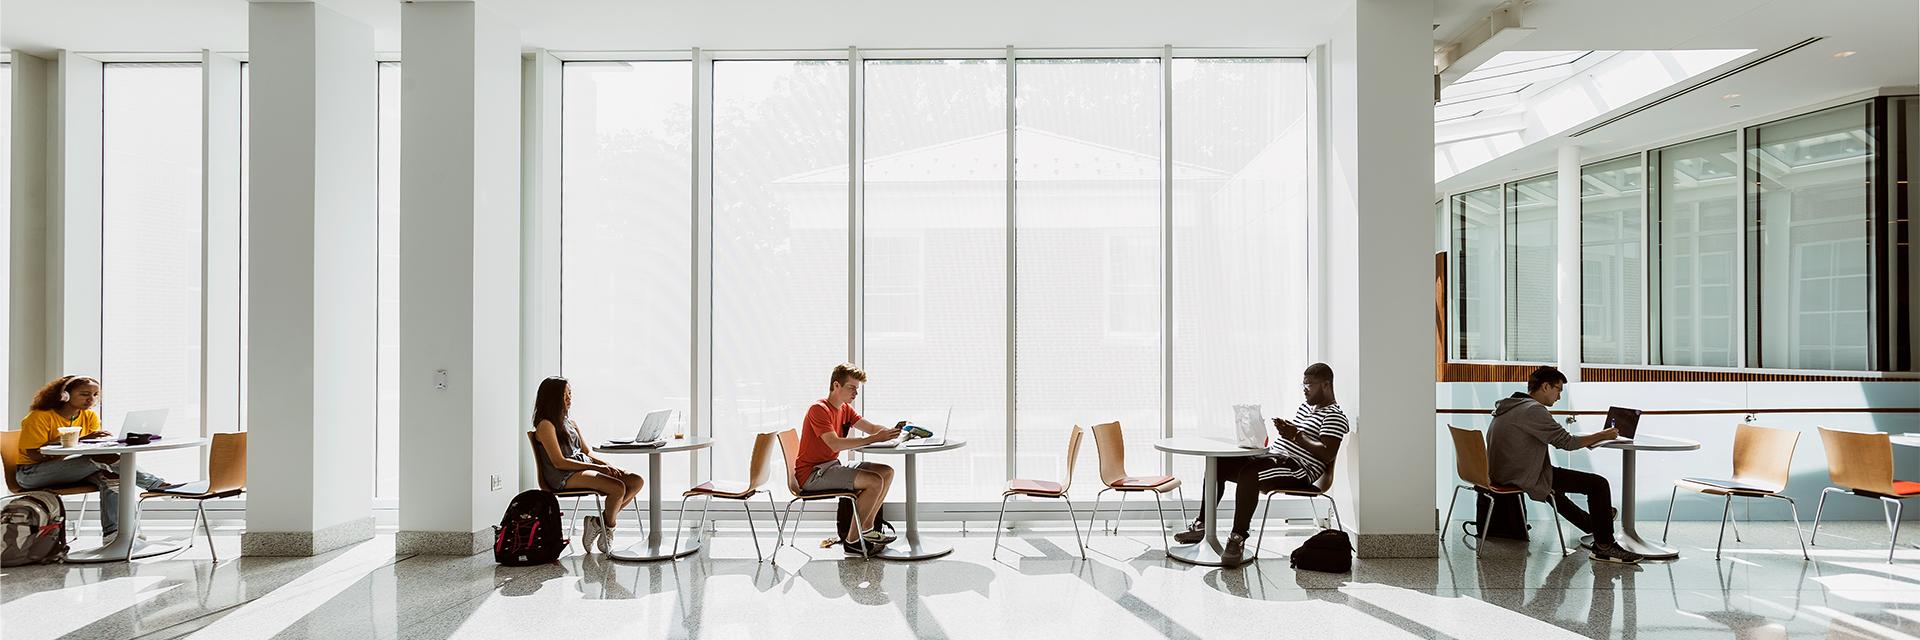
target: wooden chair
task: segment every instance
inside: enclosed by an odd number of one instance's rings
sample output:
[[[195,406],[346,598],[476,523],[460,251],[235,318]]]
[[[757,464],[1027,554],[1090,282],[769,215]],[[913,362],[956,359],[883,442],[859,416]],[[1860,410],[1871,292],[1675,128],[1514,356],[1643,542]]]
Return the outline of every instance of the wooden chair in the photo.
[[[799,446],[797,430],[789,429],[777,433],[778,441],[782,449],[785,473],[789,489],[793,496],[787,504],[785,517],[777,520],[776,548],[771,559],[777,561],[786,523],[792,523],[796,540],[799,532],[798,521],[792,511],[795,502],[801,503],[801,515],[805,514],[805,503],[821,500],[837,500],[844,499],[857,510],[857,493],[851,490],[803,491],[794,473]],[[872,550],[863,537],[859,541],[863,557],[871,557]],[[835,536],[844,536],[844,532],[836,531]],[[786,545],[794,546],[789,540]]]
[[[15,495],[29,491],[42,491],[61,496],[74,495],[81,495],[82,499],[79,517],[72,519],[68,531],[70,538],[77,538],[79,524],[83,522],[91,495],[96,493],[100,490],[92,484],[80,483],[31,489],[25,489],[18,484],[16,476],[17,467],[23,464],[29,464],[21,447],[21,432],[17,430],[0,432],[0,461],[4,461],[4,479],[9,493]]]
[[[237,496],[245,492],[247,465],[246,432],[213,433],[208,465],[207,479],[188,483],[167,490],[142,492],[140,502],[150,498],[163,498],[195,501],[197,509],[195,526],[205,532],[214,563],[219,562],[205,506],[207,500]],[[193,535],[188,536],[188,549],[193,545]]]
[[[1065,477],[1061,482],[1021,479],[1009,480],[1004,491],[999,517],[996,522],[994,548],[990,557],[996,558],[1007,501],[1015,495],[1037,498],[1055,498],[1065,500],[1069,511],[1082,559],[1086,559],[1085,545],[1077,525],[1077,517],[1068,494],[1072,483],[1079,448],[1085,431],[1076,424],[1071,431],[1068,440]]]
[[[1920,496],[1920,482],[1894,480],[1890,438],[1887,433],[1863,433],[1818,427],[1825,447],[1831,483],[1838,486],[1823,488],[1816,512],[1814,526],[1807,543],[1815,545],[1824,503],[1829,493],[1847,493],[1880,501],[1884,512],[1889,503],[1893,508],[1893,516],[1888,522],[1891,534],[1888,563],[1893,561],[1897,543],[1903,500]]]
[[[1716,541],[1716,560],[1720,559],[1727,524],[1730,519],[1731,500],[1735,497],[1750,498],[1778,498],[1789,504],[1796,531],[1796,539],[1801,542],[1804,560],[1810,560],[1799,526],[1796,502],[1790,497],[1782,494],[1790,478],[1791,462],[1800,432],[1764,427],[1742,423],[1737,426],[1734,442],[1731,480],[1701,478],[1730,485],[1736,483],[1738,487],[1683,479],[1676,480],[1670,495],[1669,509],[1662,539],[1664,543],[1670,529],[1673,510],[1678,490],[1683,488],[1693,492],[1724,497],[1723,514],[1720,534]],[[1735,522],[1735,537],[1739,541],[1738,526]]]
[[[1122,426],[1117,421],[1096,425],[1092,429],[1096,443],[1100,475],[1104,486],[1096,495],[1096,501],[1089,520],[1090,533],[1097,517],[1101,498],[1108,491],[1119,492],[1121,503],[1115,516],[1113,532],[1117,534],[1119,524],[1123,519],[1125,498],[1129,493],[1150,492],[1155,497],[1157,513],[1163,538],[1163,548],[1170,548],[1161,497],[1165,493],[1178,490],[1183,520],[1185,515],[1184,493],[1179,479],[1169,475],[1133,476],[1125,470],[1125,447]]]
[[[1513,486],[1495,485],[1491,482],[1489,458],[1484,437],[1481,431],[1448,426],[1456,454],[1456,473],[1463,484],[1456,486],[1450,500],[1446,517],[1442,522],[1439,538],[1443,542],[1447,529],[1451,524],[1451,515],[1460,490],[1467,489],[1492,495],[1520,494],[1524,522],[1527,497],[1524,490]],[[1549,502],[1548,507],[1555,526],[1557,539],[1563,556],[1573,553],[1565,544],[1563,528],[1553,504]],[[1491,503],[1486,520],[1490,522],[1498,502]]]
[[[687,502],[692,496],[705,496],[700,522],[704,525],[712,498],[721,498],[741,501],[755,546],[757,559],[764,561],[753,522],[750,499],[756,495],[764,493],[769,503],[769,512],[776,520],[776,529],[781,525],[771,492],[760,489],[768,479],[769,471],[768,459],[779,438],[777,433],[765,432],[756,435],[750,458],[750,469],[747,481],[709,481],[684,491],[676,528],[673,558],[677,559]]]
[[[1257,559],[1262,544],[1272,501],[1275,497],[1282,496],[1307,499],[1311,510],[1315,498],[1324,498],[1328,501],[1336,529],[1344,530],[1344,526],[1338,514],[1337,505],[1329,494],[1335,475],[1336,454],[1335,462],[1328,464],[1324,473],[1317,482],[1314,489],[1303,489],[1283,488],[1263,492],[1264,499],[1262,509],[1261,529],[1256,544],[1255,556]]]
[[[597,491],[581,488],[570,489],[550,486],[544,473],[539,473],[540,469],[551,468],[551,463],[546,452],[537,438],[537,432],[531,431],[525,432],[530,442],[536,462],[535,478],[540,489],[553,493],[556,498],[574,498],[575,502],[571,511],[570,536],[578,535],[581,519],[578,512],[584,497],[594,497],[596,502],[596,509],[594,513],[600,513],[603,509],[603,494]]]

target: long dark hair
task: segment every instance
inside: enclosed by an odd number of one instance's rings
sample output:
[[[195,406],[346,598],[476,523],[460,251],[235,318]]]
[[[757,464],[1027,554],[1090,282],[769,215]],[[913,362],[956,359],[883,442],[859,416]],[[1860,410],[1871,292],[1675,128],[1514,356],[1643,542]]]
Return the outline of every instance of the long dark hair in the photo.
[[[567,417],[567,409],[564,399],[565,392],[569,384],[565,377],[553,376],[543,380],[537,390],[532,417],[532,424],[535,428],[542,419],[552,423],[558,432],[564,433]]]

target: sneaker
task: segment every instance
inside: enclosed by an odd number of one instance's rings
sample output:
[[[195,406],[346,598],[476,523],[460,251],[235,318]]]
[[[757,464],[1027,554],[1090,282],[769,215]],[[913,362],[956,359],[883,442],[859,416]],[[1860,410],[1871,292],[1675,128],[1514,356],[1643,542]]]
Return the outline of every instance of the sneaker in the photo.
[[[1231,559],[1236,560],[1242,558],[1244,553],[1244,543],[1248,537],[1246,533],[1235,532],[1230,535],[1228,541],[1221,552],[1224,559]]]
[[[1205,526],[1201,521],[1197,520],[1191,523],[1187,529],[1174,535],[1173,539],[1176,543],[1183,544],[1193,544],[1204,540],[1206,531]]]
[[[1597,542],[1591,546],[1590,558],[1596,561],[1626,564],[1638,564],[1644,556],[1622,548],[1616,542]]]
[[[896,540],[895,536],[884,534],[876,530],[871,530],[864,533],[862,537],[869,545],[884,546]]]
[[[583,519],[581,540],[583,551],[590,552],[594,550],[596,539],[604,535],[603,527],[598,516],[588,516]]]
[[[596,541],[598,551],[602,554],[610,554],[611,541],[615,534],[614,529],[605,526],[596,521],[596,525],[599,525],[599,534]]]

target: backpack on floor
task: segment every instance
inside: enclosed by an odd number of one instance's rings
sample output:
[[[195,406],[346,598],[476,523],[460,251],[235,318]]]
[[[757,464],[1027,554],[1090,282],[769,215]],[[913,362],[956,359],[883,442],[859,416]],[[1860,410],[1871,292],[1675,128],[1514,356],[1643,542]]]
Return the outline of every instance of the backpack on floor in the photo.
[[[550,563],[557,560],[569,542],[561,527],[561,510],[553,492],[535,489],[517,494],[508,505],[500,525],[496,527],[494,554],[497,563],[508,566],[529,566]]]
[[[13,498],[0,507],[0,567],[4,567],[63,562],[69,550],[63,504],[59,496],[48,492],[27,492]]]
[[[1327,529],[1313,535],[1290,554],[1290,566],[1296,569],[1334,573],[1351,572],[1353,547],[1346,533],[1339,530]]]
[[[1466,535],[1484,538],[1498,538],[1525,541],[1530,539],[1529,533],[1530,526],[1525,521],[1523,494],[1491,494],[1476,490],[1476,516],[1474,520],[1462,521],[1462,528]],[[1489,521],[1489,510],[1496,504],[1499,508],[1492,513],[1493,519]]]

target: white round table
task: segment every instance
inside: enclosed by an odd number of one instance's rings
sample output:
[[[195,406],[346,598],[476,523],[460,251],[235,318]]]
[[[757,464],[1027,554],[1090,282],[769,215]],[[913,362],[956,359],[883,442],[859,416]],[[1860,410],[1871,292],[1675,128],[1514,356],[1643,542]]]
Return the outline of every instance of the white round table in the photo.
[[[907,544],[903,547],[889,545],[874,553],[871,557],[895,560],[918,560],[942,557],[952,552],[952,546],[921,541],[917,526],[917,455],[955,450],[966,445],[964,440],[949,438],[944,444],[932,446],[866,446],[854,450],[867,455],[904,455],[905,485],[906,490],[904,506],[904,532],[902,538]]]
[[[1677,559],[1679,554],[1676,549],[1642,539],[1637,533],[1635,523],[1637,452],[1674,452],[1698,450],[1702,447],[1697,441],[1663,436],[1648,435],[1643,433],[1632,440],[1615,440],[1602,443],[1598,447],[1620,450],[1622,454],[1622,474],[1620,496],[1620,531],[1615,540],[1621,547],[1655,560],[1666,560]],[[1581,544],[1590,548],[1594,537],[1590,534],[1581,537]]]
[[[646,538],[621,549],[613,550],[610,555],[614,560],[633,561],[649,561],[668,560],[692,554],[700,548],[702,539],[682,540],[677,554],[672,541],[664,540],[661,531],[662,498],[660,480],[662,472],[661,454],[701,450],[712,447],[712,438],[697,437],[672,440],[659,447],[617,447],[597,446],[592,449],[595,453],[620,455],[639,454],[647,455],[649,472],[646,478],[648,493],[648,523]]]
[[[1167,550],[1168,556],[1192,564],[1223,567],[1236,566],[1250,562],[1253,558],[1249,554],[1231,561],[1221,554],[1222,545],[1216,534],[1219,521],[1217,515],[1218,462],[1220,458],[1257,456],[1266,452],[1265,448],[1243,448],[1232,442],[1210,438],[1194,437],[1176,437],[1162,440],[1155,444],[1155,449],[1172,454],[1201,456],[1205,458],[1205,470],[1202,511],[1206,526],[1203,540],[1191,544],[1175,545]]]
[[[168,437],[143,445],[123,445],[110,440],[95,444],[84,442],[75,447],[46,446],[39,449],[42,455],[52,457],[75,455],[91,456],[120,455],[115,471],[119,477],[118,531],[113,543],[98,548],[69,552],[67,562],[84,563],[117,562],[169,553],[185,547],[183,543],[171,540],[144,540],[139,538],[138,501],[141,489],[135,484],[137,453],[207,446],[209,439],[193,437]]]

